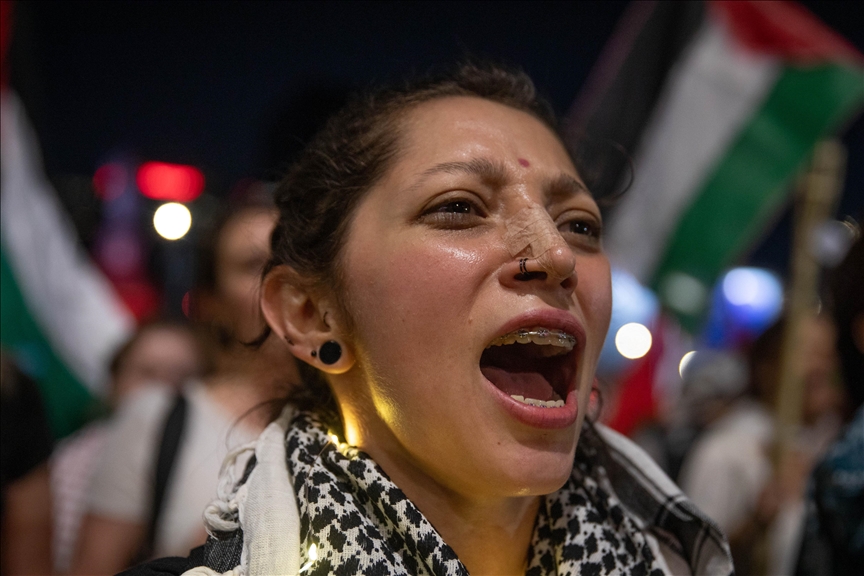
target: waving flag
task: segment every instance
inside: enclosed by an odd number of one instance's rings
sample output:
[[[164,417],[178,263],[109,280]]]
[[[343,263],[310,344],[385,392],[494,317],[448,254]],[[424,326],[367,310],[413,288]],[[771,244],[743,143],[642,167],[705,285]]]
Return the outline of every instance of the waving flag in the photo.
[[[43,173],[35,138],[20,103],[12,93],[4,90],[0,102],[2,185],[0,189],[0,341],[40,384],[50,420],[57,435],[62,436],[75,430],[90,414],[97,398],[103,396],[108,361],[115,348],[127,338],[134,324],[134,320],[79,243],[73,226]]]
[[[864,56],[802,7],[792,2],[635,2],[606,49],[586,89],[574,107],[574,121],[593,135],[618,141],[632,152],[635,165],[635,182],[610,216],[606,244],[611,260],[657,290],[677,311],[698,315],[700,302],[688,302],[688,295],[711,286],[721,271],[752,246],[786,200],[791,182],[819,139],[837,132],[864,105]]]

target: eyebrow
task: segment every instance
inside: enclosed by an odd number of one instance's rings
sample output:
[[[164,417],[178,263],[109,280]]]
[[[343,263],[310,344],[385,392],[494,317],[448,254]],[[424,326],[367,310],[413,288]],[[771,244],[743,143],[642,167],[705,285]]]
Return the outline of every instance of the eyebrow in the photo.
[[[412,188],[420,186],[428,178],[440,173],[459,175],[470,175],[479,177],[484,183],[494,188],[500,187],[506,184],[508,180],[508,170],[502,163],[493,161],[487,158],[477,158],[467,161],[457,161],[440,163],[424,171]],[[562,173],[547,180],[544,186],[544,192],[550,202],[562,201],[583,194],[591,195],[589,190],[581,181],[566,173]]]
[[[587,194],[588,196],[592,196],[586,185],[581,181],[566,173],[562,173],[548,181],[545,186],[547,197],[550,202],[561,201],[583,194]]]
[[[498,187],[503,185],[507,180],[507,169],[500,163],[495,162],[486,158],[476,158],[471,160],[463,162],[461,161],[440,163],[426,170],[421,175],[417,185],[423,182],[427,178],[439,173],[443,173],[457,175],[461,174],[477,176],[485,183],[493,187]]]

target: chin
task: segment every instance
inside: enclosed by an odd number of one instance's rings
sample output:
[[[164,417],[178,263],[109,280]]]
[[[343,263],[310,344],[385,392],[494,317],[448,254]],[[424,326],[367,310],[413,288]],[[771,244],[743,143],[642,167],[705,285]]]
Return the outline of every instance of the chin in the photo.
[[[571,433],[569,438],[550,441],[550,439],[518,444],[501,453],[502,457],[495,462],[495,471],[490,473],[488,477],[492,478],[496,491],[503,496],[534,496],[552,493],[560,489],[571,475],[574,459],[576,440]]]

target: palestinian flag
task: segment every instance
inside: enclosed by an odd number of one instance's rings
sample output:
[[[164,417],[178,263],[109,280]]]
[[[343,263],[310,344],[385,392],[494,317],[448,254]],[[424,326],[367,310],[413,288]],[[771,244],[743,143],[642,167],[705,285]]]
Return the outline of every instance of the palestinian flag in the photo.
[[[634,160],[634,181],[609,217],[606,244],[611,260],[654,289],[691,327],[701,313],[705,294],[721,272],[752,246],[787,199],[795,175],[806,162],[817,141],[838,132],[864,105],[864,56],[801,6],[792,2],[712,1],[704,2],[634,2],[614,34],[571,114],[572,121],[592,136],[617,142],[626,148]]]
[[[3,89],[0,101],[0,155],[2,159],[2,187],[0,191],[0,344],[13,354],[20,367],[39,383],[54,432],[59,437],[72,432],[92,416],[99,399],[105,395],[108,361],[118,345],[130,335],[135,321],[78,241],[76,232],[43,172],[36,139],[18,99],[9,91]]]

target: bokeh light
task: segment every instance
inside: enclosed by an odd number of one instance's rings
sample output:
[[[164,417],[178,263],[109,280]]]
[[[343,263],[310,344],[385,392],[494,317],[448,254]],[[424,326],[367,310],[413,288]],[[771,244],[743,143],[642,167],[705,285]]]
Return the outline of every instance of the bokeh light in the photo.
[[[187,207],[182,204],[173,202],[169,202],[162,205],[157,209],[154,215],[153,220],[154,227],[159,235],[168,240],[176,240],[184,237],[191,227],[192,220],[191,213]]]
[[[686,371],[688,364],[692,361],[696,354],[696,351],[689,351],[683,355],[679,363],[679,375],[684,379],[684,372]]]
[[[173,164],[162,162],[146,162],[137,169],[136,182],[141,193],[146,197],[157,200],[166,200],[178,202],[191,202],[199,196],[204,188],[204,177],[200,170],[192,166]]]
[[[730,270],[721,277],[714,290],[711,307],[702,339],[706,346],[719,349],[735,348],[751,342],[779,317],[783,306],[783,287],[779,277],[769,270],[760,268],[742,267]]]
[[[810,240],[810,249],[817,262],[826,267],[834,267],[842,261],[856,237],[857,231],[850,221],[828,220],[816,227],[812,232]]]
[[[598,373],[604,378],[614,378],[618,373],[629,365],[628,359],[621,355],[616,347],[615,336],[620,328],[627,323],[635,322],[648,326],[654,325],[659,312],[659,303],[653,292],[638,282],[634,276],[615,266],[612,270],[612,289],[613,303],[610,324],[598,364]]]
[[[679,272],[672,272],[664,280],[660,291],[664,301],[669,307],[680,313],[693,315],[701,313],[707,299],[708,291],[704,284],[697,279],[687,274]]]
[[[724,277],[722,283],[723,295],[729,303],[735,306],[745,306],[755,309],[762,310],[779,308],[782,303],[782,286],[775,276],[765,269],[741,267],[730,270]]]
[[[623,326],[616,332],[615,339],[616,348],[621,355],[628,359],[637,359],[647,354],[651,347],[652,343],[652,337],[649,329],[644,325],[637,322],[631,322]]]
[[[95,172],[92,181],[93,188],[97,196],[103,200],[108,201],[112,200],[120,196],[123,192],[127,184],[127,171],[123,164],[116,162],[101,165]]]
[[[192,297],[191,295],[191,291],[186,291],[181,301],[181,309],[183,313],[186,318],[191,318],[191,301]]]

